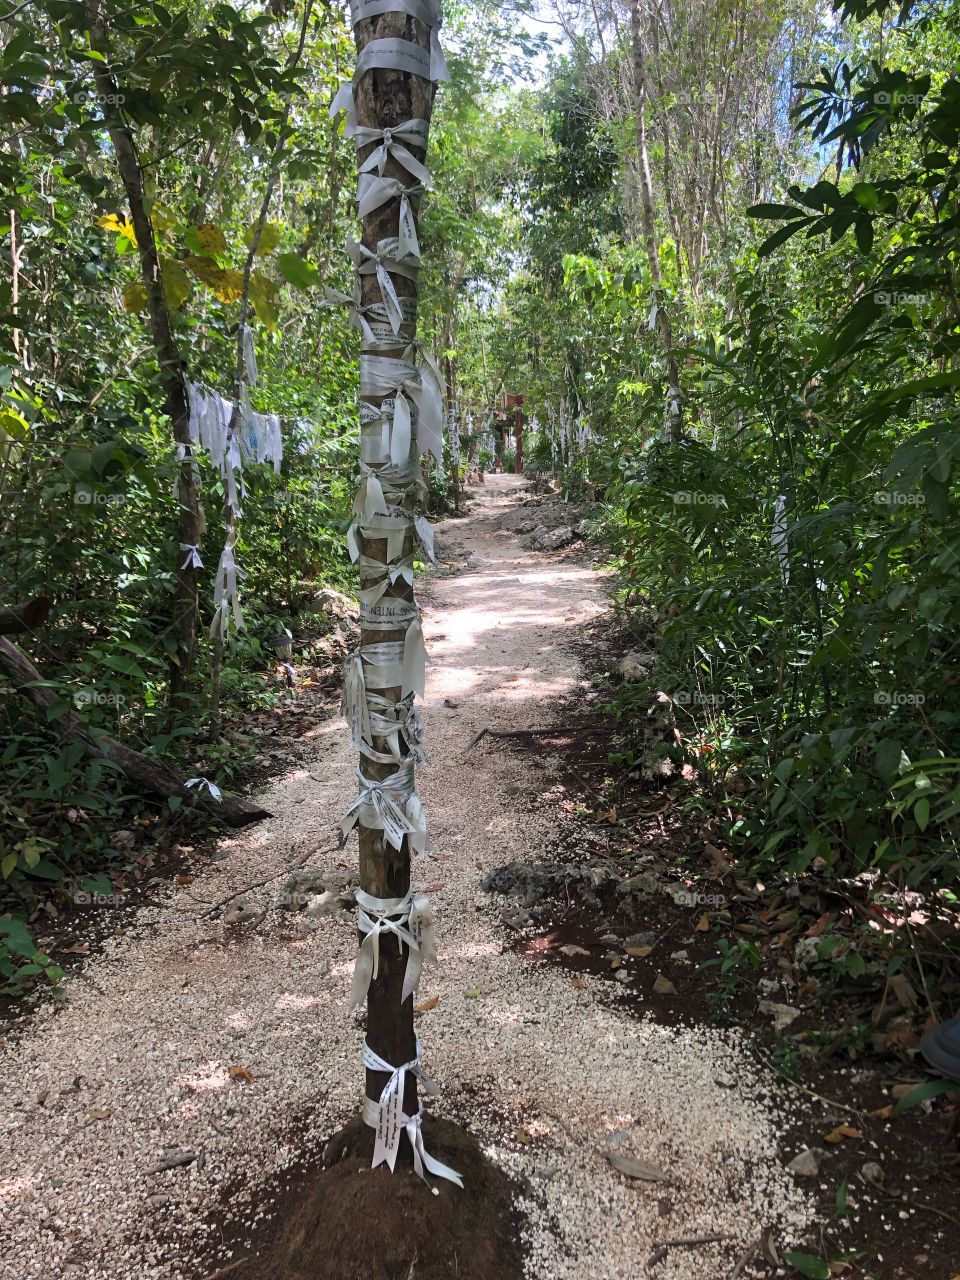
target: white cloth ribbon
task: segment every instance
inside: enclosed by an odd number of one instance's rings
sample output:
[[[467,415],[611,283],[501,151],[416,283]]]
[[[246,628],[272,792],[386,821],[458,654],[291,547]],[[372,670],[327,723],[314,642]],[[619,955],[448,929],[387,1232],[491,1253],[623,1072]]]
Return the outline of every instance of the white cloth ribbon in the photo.
[[[211,797],[218,802],[222,802],[222,793],[218,786],[205,777],[194,777],[187,780],[184,784],[186,788],[191,789],[206,790]]]
[[[180,550],[188,552],[181,566],[181,570],[192,569],[203,569],[203,564],[197,544],[188,544],[180,543]]]
[[[411,402],[417,409],[417,442],[419,454],[432,453],[441,465],[443,460],[443,382],[435,362],[420,349],[424,361],[419,368],[409,360],[375,354],[361,355],[361,396],[386,397],[395,399],[390,437],[390,460],[396,465],[408,458],[412,435]],[[418,348],[410,345],[404,355],[413,355]]]
[[[410,763],[403,766],[383,780],[368,779],[358,767],[357,774],[359,786],[358,794],[342,820],[341,831],[345,837],[358,823],[367,830],[380,830],[393,848],[400,850],[405,838],[415,852],[425,852],[427,845],[427,833],[426,820],[415,788],[414,765]]]
[[[406,186],[397,178],[369,173],[360,173],[358,185],[358,211],[361,218],[366,217],[391,199],[400,198],[398,241],[401,255],[407,254],[419,259],[421,255],[416,222],[413,211],[412,201],[421,198],[427,184],[419,183]]]
[[[387,161],[392,158],[423,186],[429,188],[432,182],[429,170],[410,152],[409,147],[413,146],[425,150],[427,146],[429,124],[425,119],[414,118],[394,127],[375,128],[356,124],[347,127],[347,134],[354,140],[358,150],[375,143],[380,143],[360,166],[359,174],[375,173],[383,177]]]
[[[776,500],[770,541],[778,557],[782,584],[785,587],[789,585],[789,568],[790,564],[788,536],[787,505],[786,495],[779,494]]]
[[[244,325],[242,342],[244,363],[247,381],[250,386],[256,386],[258,379],[258,372],[255,353],[254,335],[250,325]]]
[[[399,38],[385,38],[370,40],[358,57],[352,84],[357,85],[366,73],[375,69],[397,70],[416,75],[431,82],[449,82],[450,78],[436,28],[431,33],[431,46],[429,51],[410,41]]]
[[[234,554],[237,536],[236,529],[232,526],[228,528],[227,537],[218,567],[214,597],[215,611],[210,628],[211,637],[217,636],[226,637],[231,611],[237,630],[244,630],[244,623],[240,607],[238,585],[240,580],[246,579],[247,574],[237,565]]]
[[[381,937],[385,934],[395,936],[400,955],[407,946],[407,960],[401,997],[402,1004],[417,990],[423,966],[435,964],[437,959],[433,912],[425,895],[416,893],[411,889],[403,898],[379,899],[358,890],[356,895],[358,907],[358,929],[364,935],[355,965],[349,1007],[350,1011],[364,1001],[371,981],[378,979]]]
[[[377,1131],[372,1168],[384,1162],[394,1171],[402,1132],[406,1132],[413,1148],[414,1166],[418,1175],[426,1182],[424,1171],[463,1186],[460,1176],[448,1167],[430,1158],[424,1150],[420,1127],[420,1113],[413,1117],[403,1114],[403,1102],[407,1073],[414,1075],[427,1095],[437,1095],[438,1088],[421,1067],[422,1047],[417,1039],[415,1059],[396,1067],[387,1062],[374,1052],[365,1040],[363,1051],[363,1063],[366,1069],[388,1075],[388,1079],[381,1092],[379,1100],[364,1098],[363,1119]]]
[[[390,273],[399,275],[415,283],[418,277],[418,260],[410,254],[401,255],[398,237],[390,237],[380,241],[375,252],[351,238],[347,241],[347,252],[360,274],[375,274],[393,331],[398,334],[404,321],[404,313]]]

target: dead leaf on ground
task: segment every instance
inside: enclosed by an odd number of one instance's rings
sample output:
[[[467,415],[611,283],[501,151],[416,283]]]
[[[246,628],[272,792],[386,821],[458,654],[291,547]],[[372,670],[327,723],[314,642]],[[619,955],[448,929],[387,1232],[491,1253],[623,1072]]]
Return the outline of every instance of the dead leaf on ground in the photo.
[[[617,1171],[628,1177],[650,1182],[668,1182],[667,1175],[655,1166],[645,1161],[631,1157],[624,1156],[616,1152],[605,1152],[606,1158]]]
[[[95,1108],[87,1112],[87,1118],[90,1120],[103,1120],[109,1118],[112,1113],[109,1109]]]
[[[920,1040],[920,1036],[917,1030],[911,1026],[906,1026],[887,1031],[887,1047],[905,1050],[916,1048]]]
[[[614,804],[608,811],[598,811],[595,815],[597,823],[608,823],[613,826],[618,822],[617,808]]]
[[[83,944],[74,944],[72,945],[60,948],[61,954],[71,954],[85,956],[90,954],[90,949],[89,945]]]
[[[175,878],[175,884],[182,887],[187,886],[193,883],[195,878],[194,876],[186,873],[178,874]]]
[[[708,913],[704,912],[699,919],[695,927],[698,932],[704,933],[710,931],[711,925]]]
[[[668,995],[677,995],[677,991],[673,983],[662,975],[658,975],[653,985],[653,991],[655,994]]]
[[[570,979],[573,986],[580,990],[588,990],[588,985],[585,981],[578,977],[575,976]]]
[[[779,1254],[773,1235],[773,1228],[770,1226],[766,1226],[763,1231],[760,1238],[760,1250],[765,1260],[774,1266],[782,1266],[782,1260]]]
[[[435,996],[413,1007],[414,1014],[421,1014],[431,1010],[437,1006],[439,1002],[439,996]]]
[[[580,946],[573,944],[566,944],[558,948],[559,952],[568,956],[584,956],[589,957],[591,953],[586,949]]]
[[[439,892],[445,888],[445,882],[435,882],[425,887],[421,892],[426,894]]]
[[[520,1127],[516,1133],[516,1140],[523,1145],[529,1145],[532,1141],[532,1137],[524,1128]]]
[[[629,947],[625,948],[626,954],[633,957],[641,958],[645,958],[652,954],[654,948],[650,946],[643,946],[639,947]]]
[[[858,1129],[846,1124],[841,1124],[832,1130],[824,1136],[824,1140],[833,1144],[838,1144],[848,1139],[858,1139],[862,1137],[862,1132]]]
[[[890,1104],[871,1111],[867,1113],[872,1117],[883,1119],[888,1119],[891,1117],[893,1110],[893,1104]]]
[[[482,993],[482,989],[478,987],[473,989],[465,990],[463,994],[468,999],[478,999]]]
[[[229,1075],[232,1080],[250,1084],[254,1083],[255,1077],[249,1068],[239,1065],[234,1065],[229,1067]]]

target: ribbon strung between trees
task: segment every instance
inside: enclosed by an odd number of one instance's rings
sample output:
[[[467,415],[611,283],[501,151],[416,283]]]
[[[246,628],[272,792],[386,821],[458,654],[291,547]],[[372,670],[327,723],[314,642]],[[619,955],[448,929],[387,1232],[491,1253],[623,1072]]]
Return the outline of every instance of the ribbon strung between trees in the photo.
[[[398,295],[397,279],[417,287],[421,253],[416,221],[422,197],[432,186],[431,174],[415,153],[426,151],[429,121],[415,117],[390,128],[369,127],[358,122],[353,90],[371,69],[402,71],[434,82],[450,79],[437,35],[441,23],[440,0],[350,0],[353,25],[387,13],[410,15],[430,31],[430,49],[399,38],[372,38],[360,52],[353,79],[339,87],[330,115],[345,114],[345,133],[366,156],[358,164],[357,210],[364,219],[394,201],[398,208],[398,235],[381,238],[374,249],[349,238],[346,250],[356,272],[353,293],[326,290],[326,303],[347,307],[351,325],[361,331],[360,483],[348,537],[349,554],[359,570],[362,643],[346,660],[342,707],[352,742],[360,754],[358,792],[341,823],[344,836],[355,827],[380,832],[389,847],[422,852],[427,848],[427,824],[416,789],[416,765],[425,760],[416,698],[423,695],[426,659],[419,610],[413,598],[413,537],[433,560],[433,532],[426,518],[413,513],[424,487],[420,457],[429,452],[442,464],[445,384],[433,359],[415,339],[416,300]],[[403,898],[382,898],[358,891],[358,925],[362,939],[354,972],[350,1009],[362,1003],[379,973],[383,946],[395,946],[407,957],[400,1003],[413,998],[424,965],[436,962],[433,914],[425,896],[410,889]],[[379,1098],[364,1098],[363,1119],[377,1131],[373,1167],[385,1162],[393,1171],[403,1132],[408,1135],[418,1176],[434,1175],[462,1185],[459,1175],[428,1155],[423,1146],[420,1109],[411,1117],[403,1112],[406,1073],[416,1076],[429,1094],[437,1091],[421,1069],[419,1042],[414,1061],[391,1065],[364,1044],[364,1066],[389,1077]],[[362,281],[374,276],[381,301],[364,305]],[[368,539],[385,545],[385,560],[366,553]],[[372,640],[378,631],[401,639]]]
[[[272,465],[278,475],[284,455],[280,419],[276,414],[261,414],[251,410],[246,384],[241,389],[239,412],[234,427],[234,404],[214,391],[206,391],[198,384],[188,380],[186,384],[189,410],[188,430],[193,445],[177,444],[177,460],[182,463],[188,456],[197,475],[195,444],[202,446],[220,473],[224,485],[228,524],[224,548],[219,561],[214,598],[215,610],[209,634],[225,638],[231,617],[238,630],[244,627],[237,586],[247,576],[236,562],[234,553],[237,539],[236,523],[241,513],[241,501],[246,495],[243,473],[243,463],[250,461]],[[243,341],[244,367],[248,385],[255,386],[258,379],[253,330],[244,325]],[[198,546],[179,544],[186,557],[181,567],[203,568]]]

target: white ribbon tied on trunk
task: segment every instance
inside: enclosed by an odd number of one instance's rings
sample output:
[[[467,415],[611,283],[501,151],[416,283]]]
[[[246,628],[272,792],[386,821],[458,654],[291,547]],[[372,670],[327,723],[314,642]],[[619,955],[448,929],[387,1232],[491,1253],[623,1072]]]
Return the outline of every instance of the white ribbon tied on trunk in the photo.
[[[415,1173],[426,1183],[426,1173],[453,1182],[463,1189],[462,1178],[452,1169],[429,1156],[424,1147],[421,1129],[421,1112],[410,1118],[403,1111],[403,1098],[407,1072],[415,1075],[428,1095],[433,1095],[439,1091],[420,1066],[422,1048],[417,1040],[415,1059],[396,1068],[383,1060],[364,1042],[363,1064],[369,1070],[387,1074],[389,1078],[381,1093],[379,1101],[368,1098],[364,1099],[363,1120],[377,1131],[372,1168],[386,1162],[393,1172],[395,1168],[401,1134],[405,1132],[412,1147]]]
[[[425,852],[427,845],[427,833],[426,820],[415,788],[414,767],[410,764],[402,767],[383,780],[369,779],[358,768],[357,775],[360,791],[341,822],[341,831],[345,837],[358,822],[366,829],[383,831],[386,840],[394,848],[400,851],[405,837],[416,852]]]
[[[187,554],[181,566],[181,570],[192,569],[203,569],[203,564],[197,544],[190,544],[180,543],[180,550],[186,552]]]
[[[437,960],[433,912],[425,895],[414,893],[411,888],[403,898],[379,899],[361,891],[357,891],[358,929],[364,935],[355,966],[349,1006],[350,1011],[364,1001],[371,981],[378,978],[381,940],[383,934],[396,937],[399,954],[407,946],[407,962],[401,998],[403,1004],[418,988],[423,965],[435,964]]]
[[[358,211],[361,217],[366,217],[391,199],[400,198],[398,241],[401,255],[409,255],[419,259],[421,255],[416,223],[413,213],[411,201],[419,199],[427,188],[421,183],[406,186],[397,178],[369,173],[361,173],[358,185]]]
[[[351,238],[347,243],[347,252],[360,274],[376,274],[388,318],[394,333],[398,333],[404,321],[404,312],[390,273],[397,274],[415,283],[418,278],[418,260],[408,253],[402,255],[398,238],[392,237],[380,241],[375,252]]]

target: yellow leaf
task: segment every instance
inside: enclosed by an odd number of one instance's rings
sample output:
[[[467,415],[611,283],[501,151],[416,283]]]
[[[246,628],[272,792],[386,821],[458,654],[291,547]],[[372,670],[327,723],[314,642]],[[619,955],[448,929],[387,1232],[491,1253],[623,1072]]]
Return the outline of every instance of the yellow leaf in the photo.
[[[276,306],[276,300],[278,293],[278,285],[272,280],[262,275],[252,274],[250,280],[250,298],[253,304],[258,319],[270,330],[276,329],[278,322],[278,314]]]
[[[214,286],[214,293],[219,300],[225,303],[232,303],[237,301],[241,298],[243,291],[243,273],[236,270],[230,269],[223,271],[220,283]]]
[[[235,270],[226,270],[219,267],[210,258],[189,256],[183,259],[183,265],[214,292],[215,296],[221,301],[227,303],[235,302],[242,296],[243,282],[243,274]]]
[[[192,285],[186,272],[178,261],[160,256],[160,260],[163,285],[167,303],[171,310],[177,311],[191,294]]]
[[[120,237],[128,241],[133,247],[137,247],[137,238],[132,223],[126,219],[121,220],[116,214],[109,214],[98,219],[98,225],[116,233]]]
[[[196,228],[197,239],[202,249],[205,254],[214,255],[225,252],[228,246],[222,230],[214,224],[204,223]]]
[[[138,313],[144,311],[147,306],[147,291],[145,286],[142,282],[136,281],[130,283],[124,288],[122,296],[124,310],[130,313]]]
[[[29,430],[29,425],[26,419],[15,409],[10,406],[3,406],[0,410],[0,437],[7,437],[13,439],[21,439],[26,436]]]
[[[624,948],[627,954],[633,957],[644,958],[652,954],[654,948],[650,946],[641,946],[639,947],[630,947]]]
[[[439,1002],[439,997],[435,996],[415,1006],[413,1012],[416,1014],[421,1014],[431,1010],[437,1006]]]
[[[174,214],[164,206],[155,203],[150,208],[149,213],[152,224],[156,232],[162,232],[170,229],[177,225],[177,220]]]
[[[266,222],[262,229],[255,256],[264,256],[273,252],[279,243],[281,230],[277,223]],[[248,248],[252,244],[256,228],[256,223],[246,230],[244,241]]]

